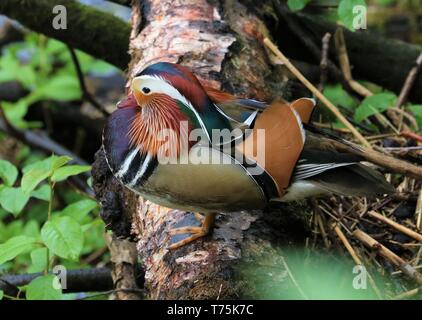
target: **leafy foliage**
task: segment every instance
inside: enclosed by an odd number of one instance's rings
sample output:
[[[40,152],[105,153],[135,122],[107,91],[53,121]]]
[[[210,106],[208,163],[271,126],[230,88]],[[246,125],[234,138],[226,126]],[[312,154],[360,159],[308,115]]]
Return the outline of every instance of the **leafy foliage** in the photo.
[[[62,300],[62,292],[61,288],[57,288],[58,280],[56,276],[52,275],[45,275],[37,278],[32,281],[27,287],[26,292],[26,296],[28,300]]]
[[[30,237],[24,236],[17,236],[10,239],[6,242],[0,245],[0,265],[12,259],[21,254],[30,250],[34,247],[36,243],[35,239]]]
[[[82,95],[74,66],[72,62],[70,54],[66,46],[62,43],[56,40],[47,38],[30,32],[25,38],[25,41],[11,44],[5,47],[0,58],[0,82],[13,81],[17,81],[30,92],[16,102],[12,103],[4,101],[1,104],[8,120],[18,127],[23,128],[32,128],[41,126],[39,122],[29,122],[24,119],[30,107],[40,101],[47,100],[63,101],[80,100]],[[82,71],[86,73],[105,74],[116,70],[114,67],[104,62],[97,60],[82,52],[77,51],[77,55],[82,67]]]
[[[340,84],[336,84],[338,85],[327,85],[324,89],[323,93],[330,101],[336,105],[345,107],[352,110],[356,108],[357,106],[357,101],[353,98],[344,90]]]
[[[16,217],[20,213],[28,201],[30,196],[21,189],[23,188],[16,188],[4,186],[0,192],[0,203],[4,210],[13,213]]]
[[[354,21],[358,13],[357,9],[360,7],[367,7],[365,0],[339,0],[338,2],[337,15],[338,19],[344,26],[353,31],[355,28]],[[287,4],[290,10],[295,11],[299,11],[305,8],[305,6],[312,0],[288,0]],[[390,0],[383,0],[388,1]]]
[[[0,159],[0,274],[13,273],[51,272],[51,268],[56,265],[75,268],[83,268],[88,266],[83,258],[104,247],[104,223],[98,217],[98,204],[88,196],[76,190],[67,183],[69,177],[88,173],[91,167],[72,164],[70,158],[56,155],[46,157],[24,145],[20,145],[14,159],[9,161]],[[49,100],[48,108],[58,108],[54,101],[72,101],[81,99],[81,91],[75,68],[66,44],[34,33],[26,33],[24,41],[12,43],[2,47],[0,58],[0,83],[8,81],[17,81],[28,93],[16,102],[0,101],[0,105],[9,121],[16,127],[24,129],[39,128],[43,123],[28,120],[27,115],[31,108]],[[61,290],[55,289],[53,283],[58,279],[50,274],[35,279],[28,286],[20,288],[25,291],[27,299],[66,299]],[[76,51],[83,72],[98,75],[104,75],[117,71],[114,67],[102,61],[97,60],[82,52]],[[96,259],[107,259],[107,255]],[[5,138],[0,133],[0,140]]]
[[[414,115],[418,125],[419,129],[419,131],[422,131],[422,105],[411,105],[407,107]]]
[[[360,6],[365,7],[366,7],[366,5],[365,0],[342,0],[339,4],[337,13],[340,20],[348,29],[353,30],[354,30],[355,26],[354,25],[354,21],[357,14],[358,13],[354,10]]]
[[[90,166],[75,165],[69,166],[68,166],[56,169],[51,178],[52,181],[57,182],[62,181],[69,177],[70,176],[79,174],[90,170]]]
[[[66,259],[77,260],[82,249],[83,243],[83,233],[80,225],[74,218],[67,216],[56,217],[51,220],[46,222],[41,230],[41,237],[46,246],[55,254]]]
[[[396,98],[395,94],[386,92],[375,94],[364,99],[358,108],[356,109],[355,118],[356,121],[361,121],[374,114],[384,111],[391,107],[395,105]]]
[[[1,160],[0,158],[0,177],[3,181],[5,185],[10,186],[12,186],[16,180],[18,173],[18,172],[15,166],[8,161],[6,160]]]
[[[299,11],[303,9],[310,1],[311,0],[288,0],[287,4],[288,4],[289,9],[293,11]]]
[[[81,253],[88,253],[105,245],[102,236],[104,225],[100,219],[89,215],[89,213],[98,208],[97,202],[83,196],[67,191],[69,202],[62,210],[51,212],[55,204],[53,196],[56,184],[66,180],[67,178],[90,170],[90,166],[83,166],[67,164],[72,160],[68,157],[53,156],[36,161],[23,167],[19,187],[11,187],[5,184],[0,185],[0,203],[5,213],[10,212],[15,217],[24,215],[30,216],[37,204],[46,202],[47,206],[42,206],[45,218],[35,215],[35,219],[28,219],[26,223],[22,220],[16,220],[6,225],[0,221],[0,268],[10,269],[14,266],[6,264],[12,260],[22,263],[29,272],[49,271],[51,261],[55,260],[62,264],[66,264],[66,260],[78,263]],[[60,299],[64,298],[60,290],[55,289],[52,285],[55,276],[49,275],[34,279],[27,287],[27,299]],[[9,183],[19,177],[19,171],[14,175],[4,179]],[[25,214],[25,206],[29,203],[31,204],[29,211]],[[6,164],[5,167],[11,168],[12,164]]]

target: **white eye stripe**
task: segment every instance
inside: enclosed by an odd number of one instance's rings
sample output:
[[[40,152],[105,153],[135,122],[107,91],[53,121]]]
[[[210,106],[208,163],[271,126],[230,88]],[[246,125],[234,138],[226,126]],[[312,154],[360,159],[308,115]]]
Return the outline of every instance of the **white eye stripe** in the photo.
[[[148,94],[155,93],[161,93],[165,94],[169,96],[175,100],[177,100],[181,102],[189,108],[195,115],[202,128],[205,132],[209,141],[211,141],[209,134],[205,125],[203,121],[196,110],[188,99],[184,96],[165,79],[161,77],[157,76],[146,75],[142,75],[133,79],[133,80],[142,85],[137,89],[142,91],[142,88],[146,87],[150,89],[150,93]]]
[[[191,103],[175,88],[166,80],[158,76],[143,75],[138,77],[134,78],[134,81],[138,80],[141,87],[137,89],[141,91],[145,87],[150,89],[150,93],[162,93],[167,95],[176,100],[178,100],[187,105],[191,105]]]

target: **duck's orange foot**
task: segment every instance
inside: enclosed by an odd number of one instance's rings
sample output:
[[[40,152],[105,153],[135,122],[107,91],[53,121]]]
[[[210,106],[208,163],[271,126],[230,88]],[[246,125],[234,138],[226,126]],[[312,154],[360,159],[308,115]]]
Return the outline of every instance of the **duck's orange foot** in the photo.
[[[168,248],[174,250],[186,245],[201,237],[203,237],[209,234],[212,228],[215,219],[216,213],[206,213],[205,217],[198,213],[194,213],[196,219],[200,222],[201,226],[188,226],[170,229],[169,234],[173,236],[183,234],[190,234],[190,236],[186,237],[181,240],[171,244]]]

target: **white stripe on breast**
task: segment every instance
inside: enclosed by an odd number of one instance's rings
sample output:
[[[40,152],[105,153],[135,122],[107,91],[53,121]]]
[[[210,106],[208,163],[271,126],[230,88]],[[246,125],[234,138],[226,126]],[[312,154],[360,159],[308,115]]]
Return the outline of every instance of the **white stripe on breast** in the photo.
[[[133,179],[126,185],[130,188],[131,188],[135,187],[136,183],[145,173],[150,163],[152,158],[150,154],[151,153],[148,153],[144,160],[141,168],[137,173]]]
[[[130,153],[125,159],[122,165],[119,169],[120,170],[116,173],[116,177],[121,178],[125,175],[128,170],[131,163],[139,150],[138,148],[137,148],[130,152]]]

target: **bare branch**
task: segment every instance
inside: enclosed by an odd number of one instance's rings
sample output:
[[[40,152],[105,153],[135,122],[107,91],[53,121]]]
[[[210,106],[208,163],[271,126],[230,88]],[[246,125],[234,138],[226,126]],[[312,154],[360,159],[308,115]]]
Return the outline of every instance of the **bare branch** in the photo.
[[[56,29],[51,25],[55,15],[52,10],[59,3],[55,0],[0,0],[0,13],[17,20],[27,27],[33,30],[66,43],[73,47],[84,51],[98,58],[100,58],[122,69],[126,69],[129,61],[129,56],[127,52],[129,44],[130,25],[122,20],[108,13],[103,12],[82,4],[73,0],[67,0],[65,3],[67,14],[67,29]]]

